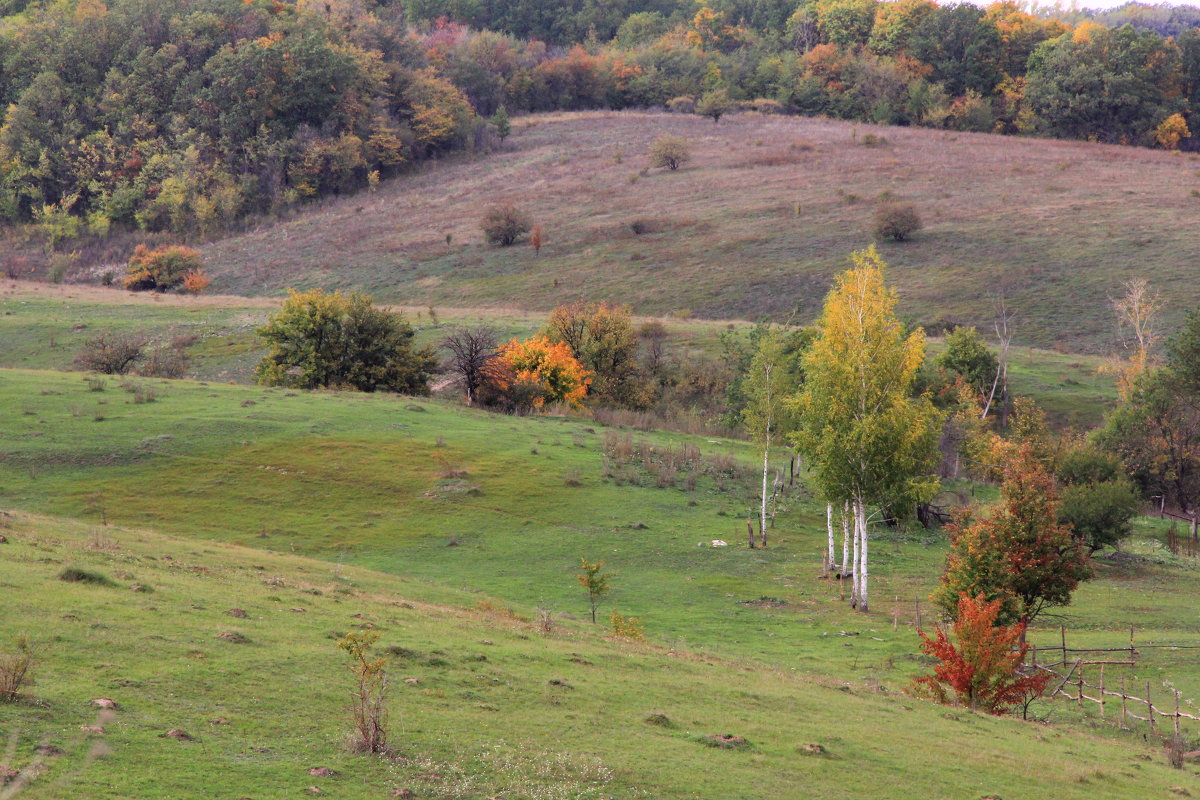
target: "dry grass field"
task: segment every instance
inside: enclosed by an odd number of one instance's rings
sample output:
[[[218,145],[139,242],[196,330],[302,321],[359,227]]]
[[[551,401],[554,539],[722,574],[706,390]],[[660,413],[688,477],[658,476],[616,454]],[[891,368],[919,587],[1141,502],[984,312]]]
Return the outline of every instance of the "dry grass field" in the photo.
[[[924,325],[944,318],[985,324],[999,290],[1018,311],[1016,342],[1073,351],[1105,351],[1115,341],[1108,299],[1129,276],[1145,275],[1171,299],[1167,322],[1176,321],[1200,296],[1194,221],[1200,209],[1200,163],[1194,157],[1127,147],[864,125],[816,119],[737,114],[716,124],[698,117],[634,112],[591,112],[520,118],[502,152],[434,164],[419,173],[385,182],[377,192],[336,199],[205,247],[216,292],[272,295],[290,287],[365,288],[384,301],[422,306],[515,306],[536,310],[581,297],[631,303],[637,313],[726,318],[784,317],[798,307],[801,321],[811,319],[847,253],[870,243],[872,215],[881,199],[914,202],[926,226],[911,242],[880,244],[902,298],[902,313]],[[489,203],[507,199],[520,203],[544,227],[546,242],[539,257],[528,244],[504,249],[485,245],[478,221]],[[661,133],[683,134],[692,145],[692,161],[678,171],[645,170],[650,143]]]

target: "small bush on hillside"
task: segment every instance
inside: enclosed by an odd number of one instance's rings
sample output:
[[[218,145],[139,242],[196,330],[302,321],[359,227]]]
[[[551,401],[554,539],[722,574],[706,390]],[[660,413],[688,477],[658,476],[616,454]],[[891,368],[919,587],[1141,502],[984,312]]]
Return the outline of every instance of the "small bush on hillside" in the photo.
[[[907,240],[912,234],[921,229],[923,225],[914,205],[906,203],[886,203],[881,205],[876,209],[873,228],[874,235],[881,238],[889,238],[899,242]]]
[[[995,126],[995,116],[991,101],[983,97],[979,93],[969,90],[964,96],[954,100],[950,107],[949,114],[949,124],[957,130],[971,132],[991,132]]]
[[[618,611],[613,611],[609,617],[612,634],[617,637],[640,641],[645,639],[644,627],[636,617],[624,617]]]
[[[759,113],[774,115],[784,113],[784,106],[779,102],[775,100],[767,98],[758,98],[753,101],[753,109]]]
[[[667,102],[666,106],[669,111],[674,113],[691,114],[695,112],[696,107],[696,103],[695,99],[689,96],[679,96]]]
[[[695,113],[713,119],[714,123],[718,123],[720,118],[734,109],[734,105],[725,89],[718,89],[705,93],[696,104]]]
[[[114,585],[112,580],[101,573],[74,567],[66,567],[58,576],[59,580],[69,582],[108,586]]]
[[[595,625],[597,605],[610,592],[610,580],[613,575],[600,571],[604,565],[604,561],[589,562],[585,559],[581,559],[581,565],[582,572],[576,575],[577,581],[587,590],[590,606],[591,620]]]
[[[200,269],[192,269],[187,272],[184,277],[182,283],[184,289],[189,293],[194,294],[198,294],[204,291],[211,283],[210,278]]]
[[[30,682],[30,674],[36,664],[37,658],[36,650],[26,635],[20,634],[13,641],[14,649],[10,652],[0,652],[0,702],[12,702],[19,699],[21,688]]]
[[[487,211],[481,223],[488,244],[503,246],[510,246],[518,242],[531,230],[533,223],[527,212],[513,203],[509,202],[492,206]]]
[[[664,167],[671,170],[676,170],[690,159],[690,148],[686,138],[672,135],[662,135],[655,140],[650,151],[650,163],[652,167]]]
[[[189,363],[189,358],[186,353],[179,349],[172,347],[160,347],[150,352],[138,369],[138,374],[147,377],[174,379],[182,378],[186,371]]]
[[[107,374],[125,374],[142,358],[146,342],[145,338],[137,335],[103,332],[85,342],[74,358],[74,364],[77,368]]]
[[[138,245],[128,263],[124,284],[125,288],[135,291],[144,291],[148,290],[165,291],[182,286],[190,273],[202,273],[202,261],[199,251],[183,246],[170,246],[152,249],[144,245]]]

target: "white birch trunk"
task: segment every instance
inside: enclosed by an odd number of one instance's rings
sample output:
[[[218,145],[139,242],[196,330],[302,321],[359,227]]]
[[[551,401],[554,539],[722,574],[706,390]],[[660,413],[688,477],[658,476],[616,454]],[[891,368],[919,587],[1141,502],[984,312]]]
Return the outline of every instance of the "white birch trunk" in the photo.
[[[852,582],[851,604],[852,608],[857,608],[859,596],[860,556],[860,538],[857,523],[857,501],[855,501],[854,510],[854,518],[855,522],[852,538],[852,564],[851,568]]]
[[[769,463],[770,437],[768,434],[765,438],[763,457],[762,490],[760,518],[760,536],[765,540],[767,521],[767,502],[768,504],[767,490]]]
[[[858,610],[866,613],[869,609],[868,581],[869,577],[868,560],[868,533],[866,520],[865,505],[860,501],[856,501],[856,508],[857,526],[861,542],[859,548],[860,565],[859,569]]]
[[[823,573],[827,578],[831,571],[835,568],[835,543],[833,523],[833,507],[831,503],[827,503],[827,550],[825,556]]]
[[[844,577],[849,574],[850,568],[850,541],[851,537],[849,505],[847,502],[843,504],[841,519],[843,536],[841,575]]]

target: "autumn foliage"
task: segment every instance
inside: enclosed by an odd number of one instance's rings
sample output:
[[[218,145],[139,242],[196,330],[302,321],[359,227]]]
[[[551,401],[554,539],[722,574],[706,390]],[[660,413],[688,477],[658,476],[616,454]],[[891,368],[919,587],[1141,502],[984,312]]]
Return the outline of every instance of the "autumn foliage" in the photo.
[[[1058,520],[1059,499],[1055,481],[1030,442],[1014,443],[996,440],[989,460],[1003,465],[1002,502],[989,516],[974,521],[966,517],[949,526],[951,547],[942,581],[932,598],[952,617],[958,612],[962,594],[996,602],[1001,621],[1027,623],[1048,606],[1067,605],[1076,586],[1091,575],[1080,538]]]
[[[519,383],[533,388],[532,406],[539,409],[548,403],[564,403],[578,407],[586,395],[590,381],[590,375],[573,355],[569,346],[561,342],[556,343],[544,336],[535,336],[523,342],[515,339],[497,349],[501,368],[494,379],[502,390],[510,389]]]
[[[934,667],[934,674],[920,677],[915,680],[917,693],[943,703],[955,702],[992,714],[1002,714],[1031,696],[1040,695],[1045,689],[1051,673],[1021,674],[1020,669],[1029,645],[1022,641],[1025,628],[1024,622],[1009,626],[996,624],[1003,603],[999,600],[988,601],[963,594],[959,598],[953,631],[954,643],[939,625],[933,638],[920,631],[922,652],[938,659],[940,663]]]
[[[170,246],[152,249],[144,245],[138,245],[129,260],[124,284],[125,288],[135,291],[155,290],[166,291],[183,285],[189,273],[201,272],[201,256],[197,250],[184,246]]]
[[[198,294],[204,291],[211,283],[210,278],[205,274],[203,270],[198,268],[189,271],[185,274],[182,285],[185,290],[192,294]]]

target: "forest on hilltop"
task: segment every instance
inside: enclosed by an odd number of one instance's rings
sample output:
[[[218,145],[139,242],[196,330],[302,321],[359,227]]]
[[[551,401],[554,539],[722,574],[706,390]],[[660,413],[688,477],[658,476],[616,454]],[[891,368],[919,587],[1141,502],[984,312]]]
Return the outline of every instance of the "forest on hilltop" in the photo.
[[[802,3],[705,0],[696,8],[671,1],[558,4],[360,0],[187,0],[59,0],[43,3],[8,2],[0,26],[0,218],[43,243],[48,254],[81,237],[106,238],[113,230],[206,237],[249,215],[280,211],[310,198],[364,189],[425,159],[461,150],[488,150],[507,133],[507,118],[485,121],[495,113],[657,106],[719,118],[731,110],[818,115],[887,124],[1027,134],[1187,149],[1195,146],[1186,118],[1200,103],[1200,30],[1190,27],[1166,39],[1148,25],[1111,28],[1082,18],[1077,25],[1028,13],[1015,3],[939,5],[927,0],[808,0]],[[1097,18],[1120,22],[1139,16],[1128,10]]]

